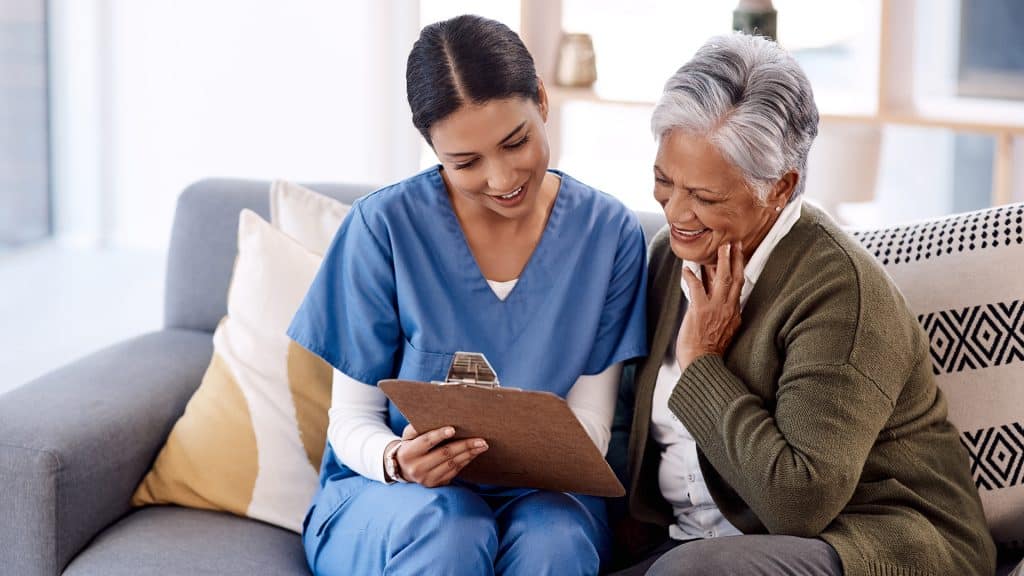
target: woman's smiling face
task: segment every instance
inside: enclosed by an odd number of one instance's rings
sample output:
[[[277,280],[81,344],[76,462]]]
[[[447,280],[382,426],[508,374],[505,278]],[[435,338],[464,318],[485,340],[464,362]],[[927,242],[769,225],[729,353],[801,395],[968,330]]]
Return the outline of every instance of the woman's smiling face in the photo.
[[[431,128],[431,138],[434,149],[444,169],[443,174],[450,191],[499,216],[512,219],[525,217],[538,210],[541,186],[544,182],[550,156],[544,123],[546,118],[546,97],[542,94],[541,104],[522,97],[494,100],[478,105],[465,105]]]
[[[654,166],[655,185],[654,196],[663,208],[670,228],[671,248],[678,258],[704,265],[714,265],[717,261],[717,248],[727,242],[742,242],[744,255],[747,261],[771,228],[778,216],[776,208],[785,206],[795,182],[788,174],[772,188],[766,200],[762,201],[745,180],[740,169],[727,160],[707,138],[675,129],[667,132],[661,138]]]

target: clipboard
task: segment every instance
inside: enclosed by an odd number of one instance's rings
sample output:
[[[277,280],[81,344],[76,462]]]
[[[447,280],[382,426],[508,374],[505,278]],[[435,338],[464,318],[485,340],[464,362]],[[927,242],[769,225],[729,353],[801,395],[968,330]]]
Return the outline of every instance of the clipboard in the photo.
[[[456,429],[454,439],[479,437],[487,440],[489,448],[463,469],[457,478],[474,483],[516,487],[524,487],[608,497],[623,496],[625,490],[565,401],[552,393],[501,387],[496,375],[482,354],[457,352],[445,382],[424,382],[404,380],[382,380],[378,386],[418,431],[426,431],[449,425]]]

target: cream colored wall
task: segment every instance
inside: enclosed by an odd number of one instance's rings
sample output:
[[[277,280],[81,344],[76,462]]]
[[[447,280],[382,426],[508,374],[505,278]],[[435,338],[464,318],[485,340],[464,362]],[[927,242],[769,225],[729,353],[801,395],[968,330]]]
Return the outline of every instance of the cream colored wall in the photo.
[[[242,0],[54,0],[55,117],[57,190],[60,230],[109,245],[160,247],[167,243],[175,199],[182,188],[196,179],[213,176],[383,183],[409,174],[417,169],[418,137],[409,120],[404,81],[404,61],[417,31],[415,2],[308,0],[277,2]]]

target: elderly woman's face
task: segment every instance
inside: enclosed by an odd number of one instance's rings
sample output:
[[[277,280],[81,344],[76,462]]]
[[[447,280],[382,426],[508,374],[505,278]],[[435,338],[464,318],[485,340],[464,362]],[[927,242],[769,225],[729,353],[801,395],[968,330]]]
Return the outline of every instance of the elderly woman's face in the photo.
[[[655,186],[654,196],[663,208],[670,228],[671,248],[677,257],[703,265],[716,265],[718,247],[724,243],[742,241],[744,255],[748,259],[777,219],[776,207],[785,205],[791,187],[784,193],[777,186],[763,203],[747,184],[738,168],[727,160],[706,138],[672,129],[662,137],[654,164]]]

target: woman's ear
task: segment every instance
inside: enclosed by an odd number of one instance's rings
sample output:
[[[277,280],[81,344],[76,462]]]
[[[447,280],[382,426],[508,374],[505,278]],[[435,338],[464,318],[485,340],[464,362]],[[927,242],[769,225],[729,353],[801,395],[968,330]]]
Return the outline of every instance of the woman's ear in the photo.
[[[538,75],[537,77],[538,106],[543,120],[546,124],[548,117],[548,112],[549,108],[548,97],[543,81]]]
[[[773,186],[766,200],[769,205],[780,207],[786,206],[794,193],[800,177],[799,173],[795,171],[790,171],[783,175]]]

